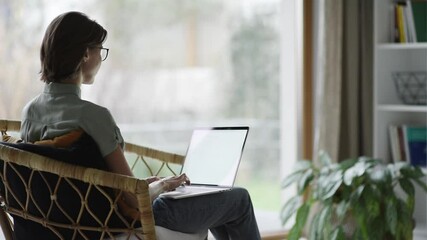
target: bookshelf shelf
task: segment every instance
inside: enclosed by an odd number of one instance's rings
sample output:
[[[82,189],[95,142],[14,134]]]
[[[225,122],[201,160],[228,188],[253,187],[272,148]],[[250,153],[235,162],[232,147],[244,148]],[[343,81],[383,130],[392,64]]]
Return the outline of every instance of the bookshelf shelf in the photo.
[[[377,49],[380,50],[398,50],[403,49],[401,50],[408,49],[426,49],[427,47],[427,43],[423,42],[424,43],[379,43]]]
[[[391,162],[392,156],[388,129],[390,125],[427,125],[427,106],[411,105],[405,105],[400,103],[391,73],[402,71],[427,71],[427,42],[405,43],[393,43],[395,16],[394,7],[395,1],[391,0],[376,0],[374,3],[374,46],[374,50],[373,81],[374,85],[373,120],[373,155],[377,158],[382,159],[386,162]],[[416,223],[413,240],[427,239],[427,194],[420,189],[416,189],[414,217]],[[423,168],[423,172],[427,173],[427,168]]]
[[[393,112],[416,112],[427,113],[427,106],[414,106],[402,105],[384,104],[380,104],[376,107],[379,109],[377,109],[378,111]]]

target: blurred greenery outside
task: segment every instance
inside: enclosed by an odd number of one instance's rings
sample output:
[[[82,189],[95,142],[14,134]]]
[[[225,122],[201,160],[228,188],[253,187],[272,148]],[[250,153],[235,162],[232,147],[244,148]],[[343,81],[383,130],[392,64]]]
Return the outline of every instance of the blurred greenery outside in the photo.
[[[143,0],[126,0],[120,1],[106,0],[70,1],[35,0],[0,0],[0,71],[2,75],[0,81],[2,92],[0,96],[0,118],[20,119],[20,113],[25,103],[41,92],[43,85],[39,80],[39,47],[47,24],[56,16],[64,11],[75,10],[85,12],[108,30],[109,36],[104,46],[110,48],[110,54],[98,73],[94,86],[82,86],[82,98],[106,107],[110,110],[121,130],[126,141],[184,155],[193,128],[201,126],[247,125],[251,128],[236,183],[249,190],[256,209],[279,212],[280,206],[280,169],[279,78],[280,46],[279,21],[280,17],[279,0],[240,1],[214,0]],[[148,172],[136,172],[136,177],[148,176]]]

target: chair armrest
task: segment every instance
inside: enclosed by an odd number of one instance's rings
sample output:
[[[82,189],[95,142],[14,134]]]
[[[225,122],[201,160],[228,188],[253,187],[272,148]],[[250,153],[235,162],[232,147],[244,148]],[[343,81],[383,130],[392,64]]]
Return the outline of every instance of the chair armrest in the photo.
[[[180,169],[183,164],[185,157],[181,155],[176,154],[158,150],[151,148],[140,146],[130,143],[125,143],[125,155],[128,162],[131,167],[132,171],[140,177],[159,176],[166,176],[175,175],[179,174]],[[130,154],[136,155],[136,158],[132,159],[129,155]],[[143,164],[136,165],[141,162]]]
[[[3,135],[4,134],[9,130],[12,131],[16,131],[16,132],[20,131],[21,123],[20,121],[16,120],[12,120],[0,119],[0,131]]]
[[[134,153],[140,156],[144,156],[152,158],[168,163],[180,164],[182,165],[184,161],[184,156],[159,150],[130,143],[126,142],[125,145],[125,151],[130,153]]]

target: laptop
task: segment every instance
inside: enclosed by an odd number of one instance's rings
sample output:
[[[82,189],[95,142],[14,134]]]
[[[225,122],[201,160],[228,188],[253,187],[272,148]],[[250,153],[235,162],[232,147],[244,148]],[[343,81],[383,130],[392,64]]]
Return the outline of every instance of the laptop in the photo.
[[[195,129],[192,134],[181,173],[186,173],[192,184],[179,187],[173,191],[161,194],[160,197],[178,199],[216,193],[231,190],[234,184],[248,133],[250,127],[244,126],[239,127],[223,127],[203,128]]]

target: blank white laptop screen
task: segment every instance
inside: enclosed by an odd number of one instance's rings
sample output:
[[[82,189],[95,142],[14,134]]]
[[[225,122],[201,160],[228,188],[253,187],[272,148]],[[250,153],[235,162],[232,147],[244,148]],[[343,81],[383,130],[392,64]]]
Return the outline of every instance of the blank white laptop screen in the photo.
[[[194,130],[187,152],[185,161],[182,172],[187,174],[193,184],[200,184],[224,186],[233,186],[234,181],[236,176],[248,131],[248,127],[219,127],[221,128],[201,129]]]

